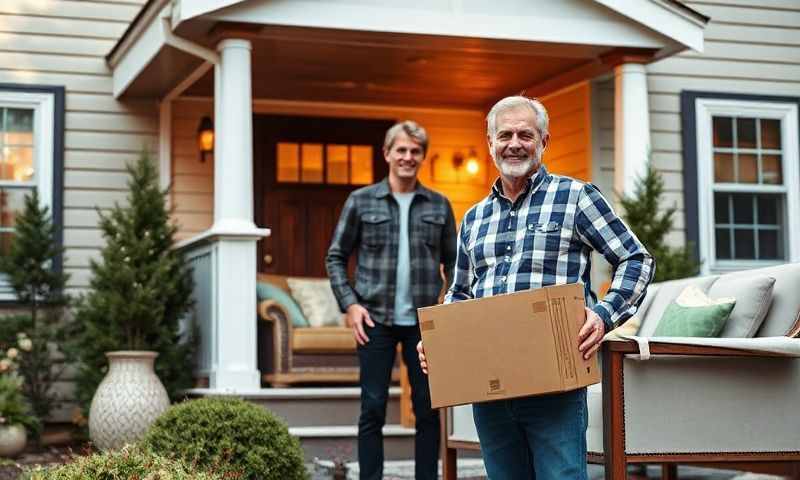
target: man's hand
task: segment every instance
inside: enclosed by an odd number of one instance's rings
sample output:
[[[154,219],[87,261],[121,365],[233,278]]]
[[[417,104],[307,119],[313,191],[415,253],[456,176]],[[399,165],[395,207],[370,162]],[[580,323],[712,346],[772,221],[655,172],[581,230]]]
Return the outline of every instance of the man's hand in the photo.
[[[418,356],[423,373],[428,374],[427,365],[423,344],[422,340],[420,340],[417,345]]]
[[[580,343],[579,350],[583,353],[584,359],[589,359],[597,350],[600,346],[600,343],[605,334],[605,324],[600,316],[590,309],[585,307],[586,316],[585,321],[579,332],[579,339]]]
[[[371,319],[367,310],[362,306],[356,303],[349,306],[346,312],[346,322],[348,327],[352,328],[357,343],[363,346],[370,341],[364,330],[364,323],[370,327],[374,327],[375,325]]]

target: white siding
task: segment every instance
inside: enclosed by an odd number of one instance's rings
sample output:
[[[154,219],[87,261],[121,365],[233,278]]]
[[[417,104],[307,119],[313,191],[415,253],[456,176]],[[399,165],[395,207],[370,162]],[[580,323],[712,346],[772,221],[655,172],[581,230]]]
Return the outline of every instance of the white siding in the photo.
[[[680,210],[675,218],[675,228],[669,239],[672,244],[683,244],[685,240],[685,220],[683,210],[683,159],[679,97],[681,90],[692,90],[759,95],[800,96],[800,2],[793,0],[716,0],[710,1],[685,2],[691,7],[712,18],[705,32],[705,53],[686,52],[648,66],[648,80],[653,163],[664,175],[669,205],[676,204]],[[604,176],[613,170],[610,153],[604,150],[603,162]],[[613,83],[607,83],[606,90],[611,89],[610,96],[613,102]],[[613,115],[600,121],[613,120]],[[601,129],[609,128],[601,124]]]
[[[125,164],[134,160],[143,149],[154,151],[157,145],[158,122],[155,102],[117,101],[111,95],[111,73],[104,59],[146,0],[96,0],[92,1],[50,0],[29,1],[7,0],[0,2],[0,83],[64,86],[66,90],[64,205],[65,270],[72,275],[70,286],[73,290],[86,287],[90,278],[89,259],[97,257],[103,241],[97,226],[95,207],[109,208],[116,202],[125,202],[126,182]]]

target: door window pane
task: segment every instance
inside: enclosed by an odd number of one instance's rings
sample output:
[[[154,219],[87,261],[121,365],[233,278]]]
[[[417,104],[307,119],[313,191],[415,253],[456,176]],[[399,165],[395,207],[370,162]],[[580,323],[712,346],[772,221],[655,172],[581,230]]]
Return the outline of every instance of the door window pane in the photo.
[[[347,145],[326,145],[327,176],[327,183],[345,185],[349,183],[349,150]]]
[[[364,185],[373,183],[373,172],[372,168],[373,154],[373,150],[371,146],[355,145],[351,147],[351,184]]]
[[[737,130],[737,148],[757,148],[756,135],[756,118],[737,118],[736,120]]]
[[[300,179],[300,168],[299,145],[295,143],[278,143],[277,148],[277,182],[298,182]]]
[[[713,117],[712,121],[713,133],[713,146],[721,148],[731,148],[733,145],[733,123],[731,117]]]
[[[323,183],[324,179],[323,164],[323,149],[321,144],[307,144],[303,143],[301,147],[301,179],[302,183]]]

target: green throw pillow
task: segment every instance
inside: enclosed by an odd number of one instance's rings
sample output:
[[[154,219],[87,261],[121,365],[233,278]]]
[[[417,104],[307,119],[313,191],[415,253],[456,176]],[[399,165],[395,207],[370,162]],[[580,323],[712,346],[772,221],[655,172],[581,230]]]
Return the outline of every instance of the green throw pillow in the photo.
[[[675,337],[716,337],[721,332],[735,305],[735,302],[726,303],[704,306],[682,306],[674,302],[669,304],[652,336]]]
[[[258,301],[269,300],[274,300],[282,306],[287,311],[293,326],[298,328],[309,327],[309,323],[298,305],[290,295],[280,288],[269,283],[257,282],[257,293]]]

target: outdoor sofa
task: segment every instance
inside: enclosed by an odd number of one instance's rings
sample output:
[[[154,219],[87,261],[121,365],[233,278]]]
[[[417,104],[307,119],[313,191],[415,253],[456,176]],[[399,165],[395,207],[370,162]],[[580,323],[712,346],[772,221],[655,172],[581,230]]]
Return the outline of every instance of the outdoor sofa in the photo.
[[[662,464],[662,479],[677,478],[676,465],[687,464],[778,474],[800,479],[800,341],[796,338],[800,332],[800,262],[722,275],[700,277],[652,285],[640,309],[641,327],[616,341],[606,341],[602,350],[603,381],[588,390],[588,462],[605,464],[607,479],[625,479],[627,464]],[[725,338],[701,339],[650,337],[667,306],[688,284],[695,284],[713,298],[733,296],[738,300],[723,331]],[[444,479],[455,479],[456,453],[458,449],[479,449],[470,405],[445,409],[442,421]]]

